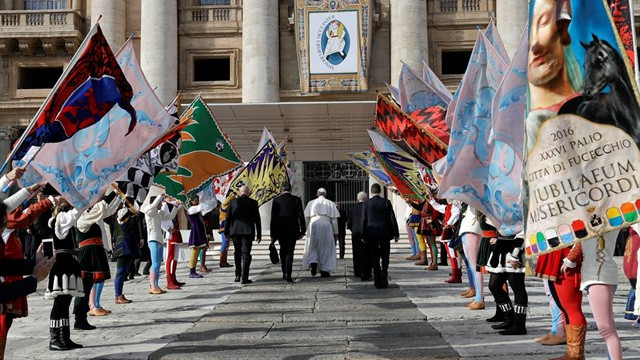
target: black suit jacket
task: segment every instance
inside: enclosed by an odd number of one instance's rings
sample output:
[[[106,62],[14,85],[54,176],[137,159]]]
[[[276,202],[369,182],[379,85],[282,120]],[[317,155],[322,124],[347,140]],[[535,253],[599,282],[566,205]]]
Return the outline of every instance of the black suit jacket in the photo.
[[[399,237],[399,231],[397,221],[390,201],[378,196],[374,196],[363,204],[362,212],[361,227],[363,231],[363,237],[365,240],[372,239],[385,239],[389,240],[395,237]]]
[[[270,228],[272,238],[284,240],[294,239],[296,240],[306,233],[306,225],[302,202],[300,198],[289,193],[284,193],[274,199],[272,204]]]
[[[21,280],[7,284],[0,284],[0,304],[3,304],[7,302],[35,292],[37,287],[37,279],[30,276]],[[0,276],[23,275],[29,275],[32,273],[35,263],[30,260],[2,260],[0,263]]]
[[[351,207],[347,227],[351,230],[353,237],[362,238],[362,214],[364,203],[358,203]]]
[[[229,206],[227,213],[227,224],[225,230],[225,235],[233,237],[239,235],[256,236],[261,237],[261,222],[258,203],[257,201],[246,196],[241,196],[241,197],[233,199]]]

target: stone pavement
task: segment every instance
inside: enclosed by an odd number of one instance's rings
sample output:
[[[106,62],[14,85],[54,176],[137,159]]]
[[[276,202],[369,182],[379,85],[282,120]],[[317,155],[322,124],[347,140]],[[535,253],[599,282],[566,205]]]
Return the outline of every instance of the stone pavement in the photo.
[[[216,267],[202,279],[186,279],[185,263],[179,266],[179,278],[188,283],[183,289],[158,296],[147,295],[147,277],[142,277],[125,283],[125,294],[135,302],[128,305],[113,305],[113,281],[107,281],[101,304],[114,313],[106,317],[89,319],[99,328],[93,331],[72,331],[72,338],[85,345],[85,349],[65,352],[48,351],[48,319],[51,303],[42,299],[42,290],[30,297],[30,317],[16,321],[10,333],[6,359],[304,359],[472,359],[546,359],[562,354],[562,347],[548,348],[535,343],[531,340],[549,330],[548,307],[540,280],[528,279],[531,313],[528,325],[529,335],[521,337],[504,337],[491,330],[484,319],[494,314],[491,296],[487,294],[487,311],[469,311],[463,306],[466,301],[457,295],[465,289],[462,284],[446,285],[442,282],[448,276],[448,267],[436,272],[429,272],[402,259],[409,253],[407,244],[394,244],[390,273],[392,283],[389,289],[378,290],[349,276],[351,259],[339,261],[340,272],[329,279],[311,278],[308,272],[295,271],[296,283],[287,284],[281,280],[280,267],[269,263],[265,243],[256,247],[252,270],[254,284],[242,287],[233,282],[233,268],[220,270]],[[627,359],[640,359],[640,333],[619,316],[615,319]],[[587,347],[588,359],[606,359],[604,344],[598,334],[585,297],[584,307],[590,326]],[[623,277],[615,299],[614,312],[621,314],[629,285]],[[294,268],[300,264],[299,248]]]

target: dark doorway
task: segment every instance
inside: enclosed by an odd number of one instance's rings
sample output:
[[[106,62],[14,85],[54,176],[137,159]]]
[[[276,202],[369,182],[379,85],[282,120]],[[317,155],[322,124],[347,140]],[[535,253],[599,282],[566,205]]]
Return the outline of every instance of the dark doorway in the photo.
[[[368,191],[369,178],[366,173],[351,162],[304,162],[305,186],[305,202],[315,199],[317,190],[322,187],[327,190],[327,198],[339,204],[348,214],[349,208],[357,203],[356,196],[361,191]]]

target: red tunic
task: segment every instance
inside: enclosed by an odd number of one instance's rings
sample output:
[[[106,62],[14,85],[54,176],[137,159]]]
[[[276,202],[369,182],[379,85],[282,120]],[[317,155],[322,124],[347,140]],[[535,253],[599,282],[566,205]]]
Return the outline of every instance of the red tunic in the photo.
[[[14,229],[26,229],[39,216],[53,206],[50,200],[46,199],[32,205],[25,211],[20,207],[9,214],[7,225],[2,241],[0,241],[0,259],[9,259],[18,260],[24,258],[22,244]],[[15,318],[28,316],[28,306],[26,296],[22,296],[5,304],[6,313],[12,314]],[[2,283],[12,283],[23,279],[22,275],[16,276],[4,276]],[[4,239],[6,232],[11,232],[6,239]]]

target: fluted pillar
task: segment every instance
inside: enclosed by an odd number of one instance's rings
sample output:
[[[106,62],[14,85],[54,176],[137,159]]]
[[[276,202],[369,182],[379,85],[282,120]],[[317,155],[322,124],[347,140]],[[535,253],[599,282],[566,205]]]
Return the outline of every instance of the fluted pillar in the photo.
[[[258,103],[279,102],[279,59],[278,0],[243,0],[242,67],[242,102],[247,103]]]
[[[178,69],[178,17],[177,2],[173,0],[141,0],[141,55],[140,60],[142,69],[151,87],[156,88],[155,93],[164,105],[174,99],[177,93]]]
[[[102,14],[100,25],[103,33],[114,53],[123,45],[126,39],[126,0],[92,0],[91,6],[91,18],[92,26]]]
[[[510,58],[512,58],[517,48],[523,30],[528,18],[528,0],[496,0],[496,24]]]
[[[13,0],[3,0],[2,3],[2,10],[13,10]]]
[[[428,62],[427,10],[427,0],[402,0],[400,1],[390,1],[391,33],[391,85],[397,86],[401,68],[402,68],[402,61],[417,71],[421,72],[423,61]]]

